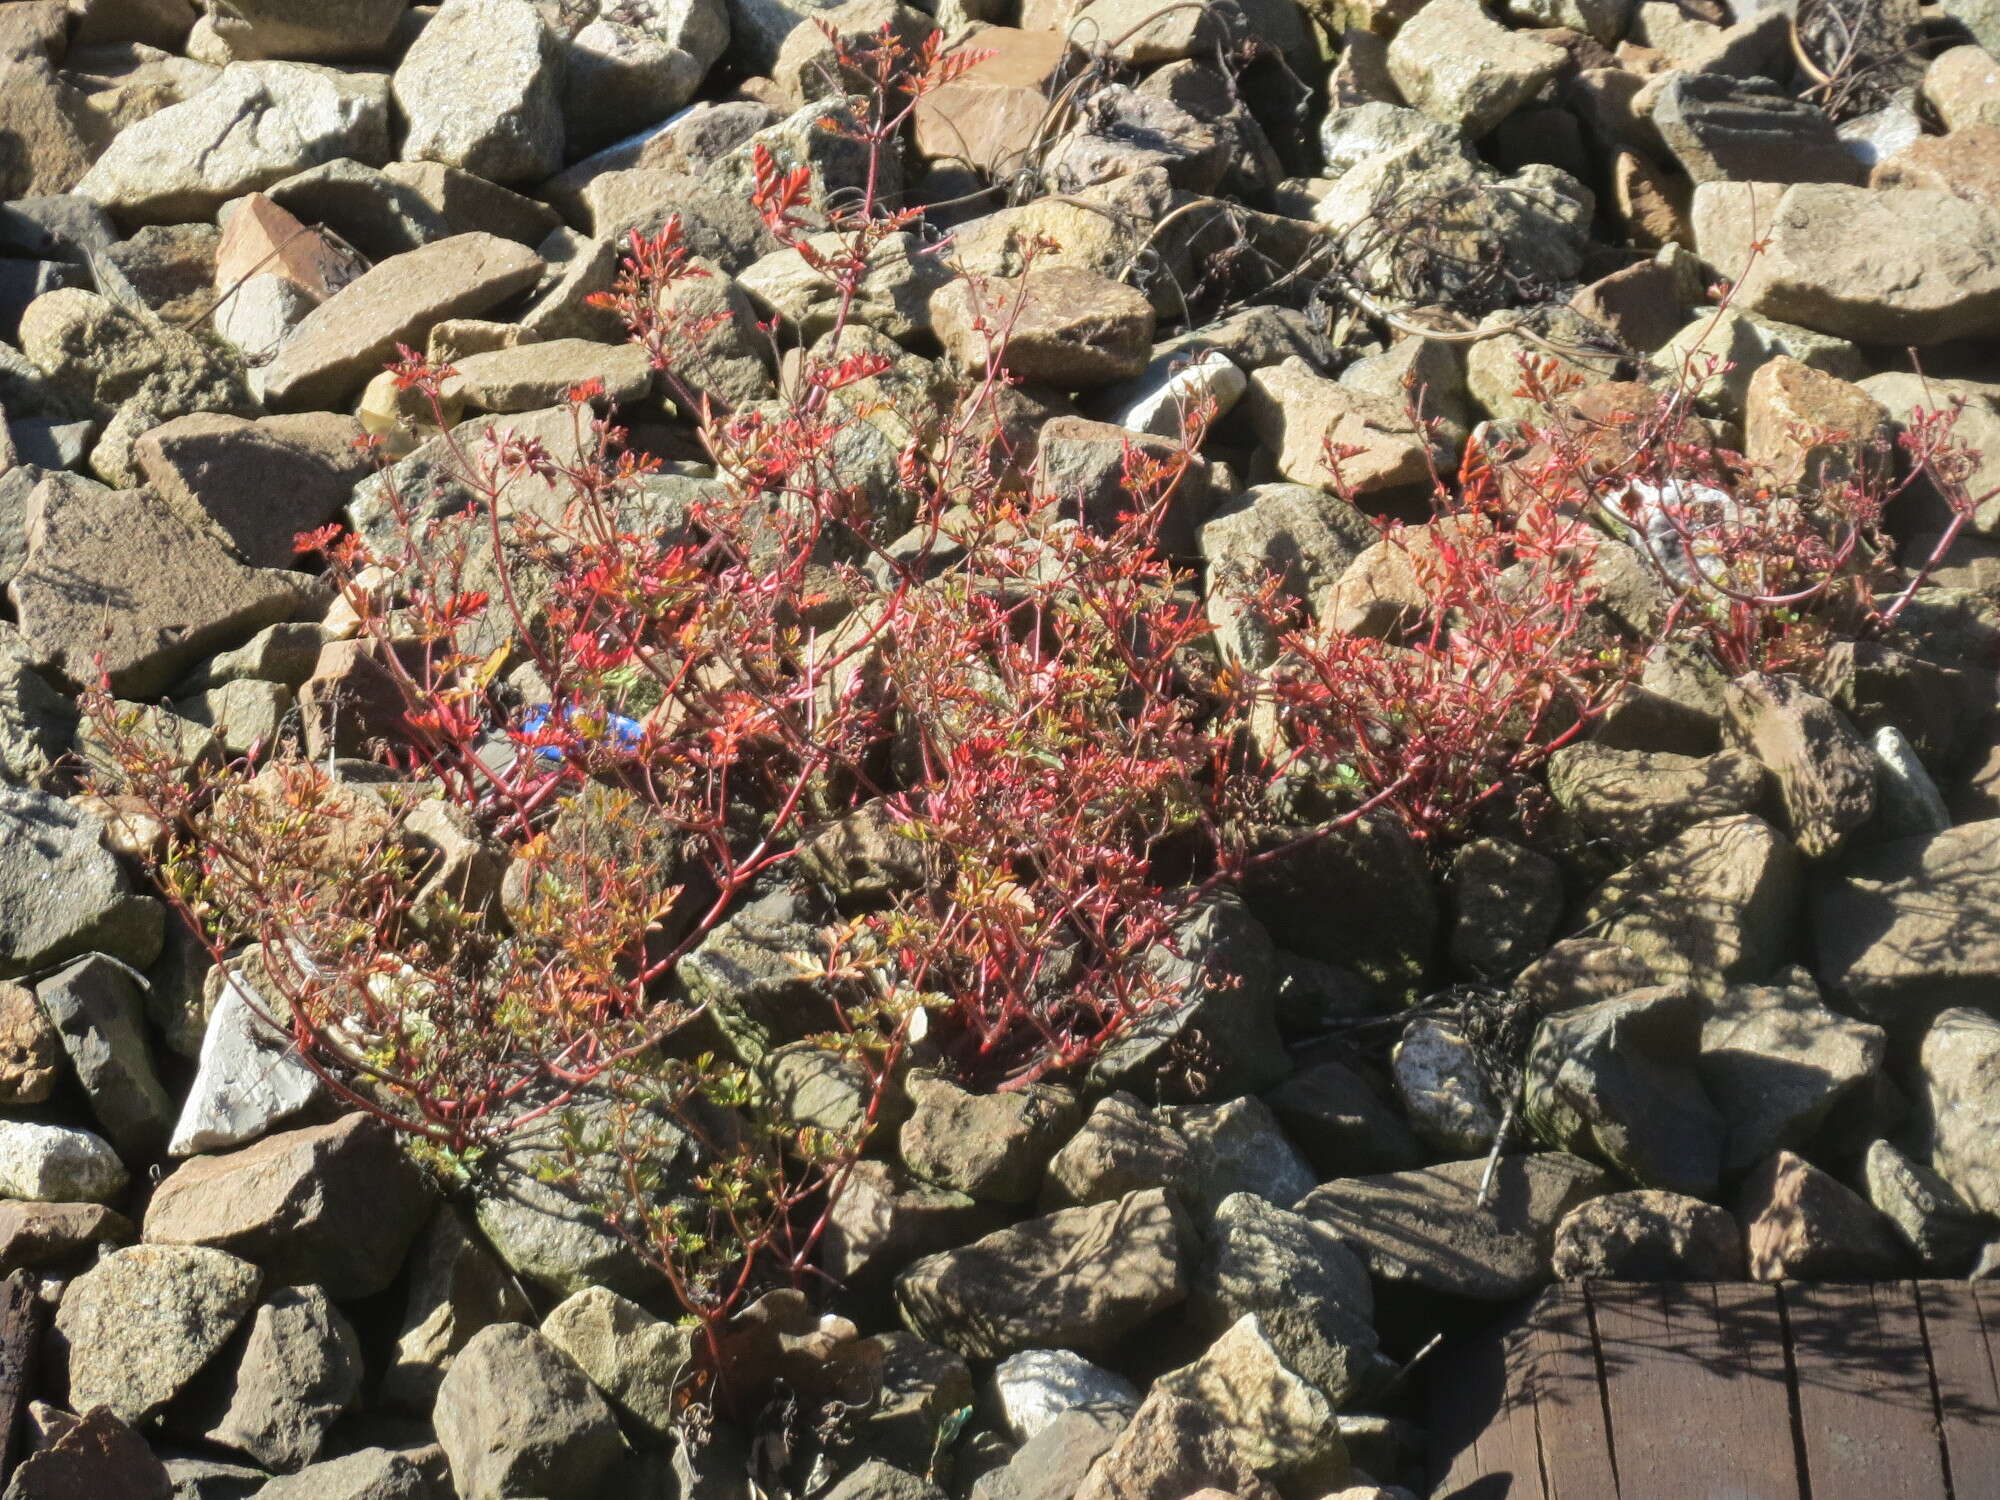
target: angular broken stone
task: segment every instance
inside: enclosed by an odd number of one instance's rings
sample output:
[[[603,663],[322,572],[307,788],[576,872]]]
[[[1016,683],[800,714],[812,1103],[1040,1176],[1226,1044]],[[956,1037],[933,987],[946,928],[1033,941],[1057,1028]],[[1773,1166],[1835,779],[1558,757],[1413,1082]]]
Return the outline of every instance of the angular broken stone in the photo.
[[[1763,78],[1739,79],[1716,74],[1678,72],[1667,78],[1654,101],[1650,118],[1675,159],[1696,183],[1711,180],[1856,183],[1865,179],[1866,169],[1839,139],[1832,120],[1815,105],[1794,97]]]
[[[541,1326],[542,1334],[572,1358],[588,1377],[637,1427],[658,1441],[674,1434],[678,1415],[676,1390],[695,1373],[696,1330],[661,1319],[608,1289],[593,1286],[575,1294],[550,1311]]]
[[[1733,1216],[1720,1207],[1689,1196],[1655,1190],[1610,1193],[1585,1202],[1565,1216],[1557,1228],[1552,1257],[1553,1272],[1561,1280],[1686,1281],[1741,1280],[1746,1273],[1743,1235]]]
[[[1724,735],[1733,746],[1756,756],[1772,773],[1785,815],[1786,826],[1801,855],[1809,859],[1826,858],[1839,850],[1849,833],[1866,823],[1876,808],[1874,760],[1844,715],[1790,674],[1751,673],[1733,680],[1723,694]]]
[[[279,1288],[257,1307],[235,1340],[176,1401],[166,1417],[169,1429],[242,1453],[266,1469],[288,1472],[303,1468],[320,1454],[332,1424],[358,1404],[362,1373],[360,1342],[351,1324],[318,1287]]]
[[[99,952],[141,969],[151,964],[161,949],[165,928],[163,908],[155,899],[133,893],[122,865],[101,843],[102,823],[57,797],[31,789],[0,787],[0,974],[21,975],[42,970],[83,953]]]
[[[10,1275],[17,1270],[37,1270],[60,1267],[69,1262],[91,1259],[96,1250],[129,1244],[136,1236],[136,1228],[124,1216],[96,1203],[12,1202],[0,1202],[0,1275]]]
[[[407,158],[439,161],[499,183],[534,181],[554,173],[563,165],[562,49],[529,0],[447,0],[405,55],[394,76],[394,96],[408,123],[402,154]]]
[[[249,989],[251,975],[245,966],[232,964],[203,1032],[195,1077],[186,1095],[166,1149],[175,1158],[224,1150],[250,1142],[291,1116],[328,1097],[326,1086],[299,1057],[290,1034],[275,1023],[276,1012]]]
[[[409,1255],[408,1291],[402,1328],[382,1384],[383,1403],[423,1414],[431,1408],[439,1382],[459,1350],[482,1328],[498,1322],[525,1322],[533,1315],[529,1302],[512,1274],[454,1207],[442,1206],[416,1241]]]
[[[480,232],[442,239],[382,262],[309,314],[261,375],[262,390],[272,404],[295,409],[328,407],[353,394],[405,344],[421,348],[431,326],[447,319],[482,315],[532,285],[542,269],[541,258],[520,245]]]
[[[1050,1084],[1000,1094],[970,1093],[942,1077],[914,1076],[907,1087],[913,1108],[898,1137],[902,1161],[916,1177],[990,1202],[1025,1203],[1034,1198],[1050,1155],[1078,1128],[1081,1112],[1073,1093]]]
[[[1886,1140],[1873,1141],[1863,1162],[1863,1184],[1869,1203],[1889,1221],[1913,1251],[1926,1273],[1951,1276],[1963,1274],[1978,1258],[1981,1248],[1994,1234],[1993,1216],[1974,1209],[1942,1174],[1904,1155]]]
[[[1891,1279],[1904,1271],[1909,1252],[1884,1216],[1839,1181],[1792,1152],[1780,1152],[1744,1182],[1736,1210],[1745,1228],[1750,1276],[1759,1281],[1797,1280],[1860,1281]]]
[[[171,1124],[173,1105],[155,1071],[144,1027],[143,1004],[135,972],[102,954],[90,954],[38,983],[35,993],[56,1030],[100,1127],[114,1144],[137,1160],[157,1155]]]
[[[15,1119],[0,1119],[0,1197],[37,1201],[106,1203],[116,1198],[127,1185],[128,1175],[115,1150],[99,1136],[82,1129]]]
[[[1402,403],[1354,389],[1318,375],[1296,355],[1275,366],[1254,371],[1243,402],[1262,442],[1275,453],[1277,470],[1289,480],[1330,490],[1338,487],[1358,498],[1390,496],[1430,482],[1426,443]],[[1328,443],[1348,453],[1330,468],[1327,457]]]
[[[516,1324],[498,1324],[481,1331],[461,1352],[439,1389],[435,1415],[437,1434],[460,1492],[470,1496],[536,1495],[551,1500],[587,1500],[625,1449],[613,1411],[572,1359],[538,1331]]]
[[[1509,29],[1493,18],[1477,0],[1431,0],[1397,30],[1388,50],[1388,73],[1409,103],[1472,140],[1484,135],[1553,78],[1566,61],[1564,51],[1539,38]]]
[[[984,369],[1000,329],[1009,330],[1000,358],[1001,368],[1026,380],[1044,382],[1067,391],[1137,377],[1145,368],[1152,343],[1154,312],[1145,295],[1095,272],[1061,266],[1032,271],[1026,278],[990,277],[960,278],[931,295],[930,314],[937,336],[949,354],[967,369]]]

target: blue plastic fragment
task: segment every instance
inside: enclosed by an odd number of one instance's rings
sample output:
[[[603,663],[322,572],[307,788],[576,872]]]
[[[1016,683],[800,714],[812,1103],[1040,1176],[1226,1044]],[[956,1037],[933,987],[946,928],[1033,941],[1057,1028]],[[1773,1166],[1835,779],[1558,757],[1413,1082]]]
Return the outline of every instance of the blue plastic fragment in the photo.
[[[604,715],[612,745],[620,751],[631,752],[637,749],[643,736],[643,728],[638,721],[622,715]],[[535,705],[528,710],[521,723],[519,732],[525,735],[537,733],[549,725],[550,714],[549,705]],[[564,759],[565,751],[559,746],[545,745],[536,747],[537,757],[552,761]],[[562,712],[565,719],[572,710],[566,710]]]

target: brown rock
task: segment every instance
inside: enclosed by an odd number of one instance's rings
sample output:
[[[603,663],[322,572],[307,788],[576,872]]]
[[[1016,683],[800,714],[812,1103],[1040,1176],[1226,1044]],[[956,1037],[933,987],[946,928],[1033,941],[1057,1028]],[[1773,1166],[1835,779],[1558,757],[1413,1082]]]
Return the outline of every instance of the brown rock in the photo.
[[[135,457],[150,486],[186,520],[219,529],[239,556],[256,566],[280,569],[296,559],[295,536],[336,518],[351,497],[353,486],[371,471],[367,455],[354,446],[362,431],[353,419],[324,412],[250,420],[203,412],[174,420],[151,430],[135,445]]]
[[[1894,465],[1892,423],[1886,408],[1858,386],[1782,355],[1762,365],[1751,378],[1745,398],[1745,451],[1751,459],[1767,466],[1780,484],[1835,484],[1862,477],[1886,478]]]
[[[189,1159],[162,1182],[148,1207],[142,1232],[148,1243],[209,1246],[255,1259],[277,1284],[319,1284],[338,1300],[374,1295],[388,1286],[431,1206],[428,1186],[387,1125],[356,1113],[331,1124],[276,1134],[233,1153]]]
[[[1871,177],[1871,186],[1878,190],[1915,189],[1946,192],[2000,210],[2000,123],[1965,126],[1943,136],[1924,136],[1877,165]]]
[[[404,344],[421,349],[432,325],[445,319],[482,315],[532,285],[543,268],[541,258],[521,246],[481,232],[450,237],[385,260],[309,314],[264,373],[263,389],[270,403],[295,408],[325,408],[353,394]]]
[[[33,662],[78,681],[94,674],[99,656],[117,696],[141,701],[158,698],[195,662],[293,613],[305,596],[308,581],[298,575],[245,566],[150,490],[114,491],[85,482],[63,483],[51,477],[30,494],[27,510],[27,557],[8,590],[17,612],[23,646]]]
[[[1896,1277],[1906,1269],[1907,1254],[1890,1221],[1839,1181],[1792,1152],[1782,1151],[1770,1159],[1743,1185],[1736,1212],[1745,1229],[1751,1278],[1761,1281],[1800,1280],[1866,1281]]]
[[[1693,1197],[1656,1189],[1606,1194],[1572,1210],[1558,1225],[1552,1261],[1554,1274],[1562,1280],[1687,1281],[1737,1280],[1744,1275],[1745,1253],[1742,1231],[1726,1210]]]
[[[0,1277],[21,1270],[36,1270],[90,1259],[99,1245],[129,1245],[136,1236],[135,1226],[122,1215],[101,1205],[88,1203],[0,1201]]]
[[[930,312],[938,339],[962,367],[984,369],[996,337],[1005,329],[1005,348],[999,352],[1000,368],[1011,374],[1069,391],[1133,378],[1142,373],[1149,358],[1154,324],[1153,307],[1143,295],[1110,277],[1078,269],[1058,267],[1031,272],[1027,277],[964,277],[940,289],[930,297]]]
[[[99,1406],[72,1423],[51,1444],[30,1455],[16,1472],[6,1494],[19,1500],[135,1500],[173,1500],[176,1490],[168,1471],[143,1438],[107,1408]]]
[[[925,157],[964,161],[999,178],[1007,176],[1028,157],[1050,108],[1046,85],[1074,49],[1063,34],[990,26],[977,32],[967,44],[973,49],[997,54],[917,101],[913,119],[916,147]]]
[[[1687,316],[1679,294],[1679,279],[1671,268],[1652,260],[1623,268],[1579,290],[1569,301],[1575,311],[1613,333],[1629,348],[1647,353],[1661,346],[1683,326]]]
[[[1950,133],[1972,126],[2000,126],[2000,60],[1977,45],[1954,47],[1937,56],[1926,71],[1922,86],[1923,95]]]
[[[103,144],[84,106],[83,96],[56,73],[47,62],[37,58],[0,62],[0,199],[68,193],[85,174]]]
[[[1836,853],[1852,831],[1867,822],[1875,807],[1875,774],[1872,756],[1841,712],[1808,690],[1801,679],[1785,674],[1747,674],[1731,682],[1724,694],[1724,733],[1731,744],[1754,755],[1775,775],[1790,834],[1800,853],[1810,860]]]
[[[1232,1438],[1204,1404],[1157,1391],[1146,1399],[1130,1423],[1088,1473],[1074,1500],[1179,1500],[1205,1488],[1218,1489],[1241,1500],[1278,1500],[1278,1492],[1256,1475]]]
[[[48,1099],[60,1075],[62,1049],[55,1031],[32,990],[14,983],[0,983],[0,1105],[33,1104]]]
[[[407,701],[393,675],[377,656],[378,646],[372,639],[332,641],[322,648],[313,676],[300,688],[299,704],[308,755],[314,759],[365,754],[371,740],[398,738],[405,732]]]
[[[0,68],[13,61],[38,60],[54,64],[60,63],[67,44],[68,10],[63,0],[18,0],[0,8]]]
[[[307,226],[260,191],[239,200],[224,222],[214,268],[214,284],[223,292],[256,275],[279,275],[294,285],[316,303],[322,302],[360,274],[362,268],[354,256],[336,247],[321,229]]]
[[[1428,485],[1430,473],[1423,436],[1401,405],[1391,399],[1355,390],[1316,374],[1303,360],[1292,356],[1278,365],[1254,371],[1243,401],[1261,441],[1275,453],[1278,472],[1295,482],[1348,491],[1357,499]],[[1339,461],[1337,477],[1326,456],[1327,447],[1353,451]]]

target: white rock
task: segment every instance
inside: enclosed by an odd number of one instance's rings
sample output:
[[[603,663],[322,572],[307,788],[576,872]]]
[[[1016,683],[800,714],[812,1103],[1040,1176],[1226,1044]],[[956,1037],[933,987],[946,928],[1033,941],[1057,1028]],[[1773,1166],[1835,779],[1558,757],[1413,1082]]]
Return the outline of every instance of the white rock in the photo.
[[[0,1120],[0,1197],[47,1202],[109,1202],[125,1188],[129,1176],[114,1150],[103,1138],[84,1130],[19,1120]]]
[[[1017,1442],[1025,1443],[1063,1413],[1074,1410],[1131,1415],[1140,1403],[1140,1391],[1126,1379],[1097,1365],[1073,1351],[1037,1349],[1018,1352],[999,1363],[993,1376],[1004,1425]]]
[[[247,360],[262,362],[272,356],[287,336],[317,305],[297,283],[280,274],[264,273],[247,278],[215,311],[212,320],[216,333],[243,353]]]
[[[563,153],[562,58],[559,44],[529,0],[447,0],[404,57],[393,78],[394,98],[409,121],[402,158],[444,162],[498,183],[540,180],[561,169]]]
[[[1440,1020],[1425,1018],[1412,1022],[1392,1053],[1393,1078],[1414,1131],[1431,1145],[1464,1157],[1488,1151],[1502,1124],[1502,1115],[1470,1045],[1456,1028]]]
[[[324,162],[346,157],[377,164],[388,157],[388,87],[384,77],[297,63],[232,63],[208,89],[124,128],[74,189],[131,222],[189,222],[211,218],[224,202]]]
[[[1135,400],[1113,420],[1117,426],[1176,439],[1180,436],[1182,413],[1209,399],[1215,403],[1213,419],[1218,420],[1233,408],[1248,386],[1248,378],[1240,368],[1219,350],[1207,350],[1185,365],[1168,373],[1149,391]]]
[[[233,973],[225,982],[203,1039],[197,1072],[169,1144],[169,1154],[176,1157],[230,1148],[257,1139],[280,1121],[306,1107],[322,1094],[325,1085],[298,1057],[289,1037],[261,1014],[241,975]]]

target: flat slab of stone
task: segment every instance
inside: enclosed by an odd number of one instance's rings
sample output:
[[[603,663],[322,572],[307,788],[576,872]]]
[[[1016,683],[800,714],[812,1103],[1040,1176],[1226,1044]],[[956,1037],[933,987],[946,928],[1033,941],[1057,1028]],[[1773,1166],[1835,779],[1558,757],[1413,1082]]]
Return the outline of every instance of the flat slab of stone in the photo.
[[[542,270],[543,260],[527,248],[481,231],[442,239],[382,262],[309,314],[263,374],[263,392],[271,405],[290,408],[331,408],[353,393],[395,356],[398,344],[422,348],[433,325],[448,318],[479,317],[532,285]]]

